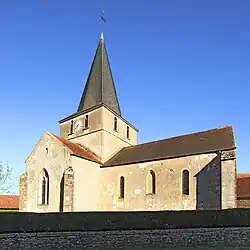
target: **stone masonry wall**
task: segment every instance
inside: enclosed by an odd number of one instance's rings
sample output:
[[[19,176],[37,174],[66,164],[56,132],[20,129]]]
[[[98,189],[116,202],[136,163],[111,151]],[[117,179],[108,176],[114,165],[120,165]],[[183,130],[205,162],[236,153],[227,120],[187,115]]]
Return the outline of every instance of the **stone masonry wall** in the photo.
[[[74,213],[0,213],[0,240],[1,244],[0,249],[215,249],[219,250],[224,249],[250,249],[250,209],[231,209],[227,210],[211,210],[144,212],[96,212]]]
[[[20,189],[19,206],[19,211],[26,211],[27,209],[27,177],[26,173],[25,173],[20,176]]]
[[[60,184],[64,171],[70,166],[72,166],[70,153],[63,144],[58,141],[54,136],[47,132],[46,132],[40,140],[26,161],[26,167],[28,199],[28,212],[58,212],[60,204]],[[41,177],[41,174],[45,169],[48,175],[49,185],[49,199],[48,204],[42,204],[39,198],[40,194],[39,185],[39,181]],[[41,182],[40,187],[41,189]]]
[[[250,249],[250,227],[241,227],[239,228],[209,228],[181,229],[159,230],[131,230],[109,231],[67,232],[14,233],[1,234],[0,237],[1,245],[2,249],[85,249],[141,249],[170,249],[212,249],[216,250],[231,249],[235,249],[239,250],[244,249]]]
[[[220,162],[216,153],[211,154],[207,154],[183,157],[172,159],[161,160],[142,163],[111,167],[105,167],[101,168],[100,190],[100,210],[109,211],[138,211],[161,210],[182,210],[205,209],[221,209],[220,178]],[[155,182],[156,190],[154,195],[146,195],[146,175],[152,170],[155,174]],[[189,195],[182,194],[182,174],[183,170],[189,170]],[[119,199],[119,184],[121,175],[125,178],[124,199]]]
[[[236,177],[236,151],[234,150],[228,150],[230,151],[225,151],[221,153],[221,201],[222,209],[225,209],[234,208],[237,206],[236,202],[237,198],[236,189],[237,178]]]
[[[66,170],[64,176],[64,207],[63,211],[66,212],[73,212],[74,210],[74,177],[74,173],[72,168],[70,168]]]

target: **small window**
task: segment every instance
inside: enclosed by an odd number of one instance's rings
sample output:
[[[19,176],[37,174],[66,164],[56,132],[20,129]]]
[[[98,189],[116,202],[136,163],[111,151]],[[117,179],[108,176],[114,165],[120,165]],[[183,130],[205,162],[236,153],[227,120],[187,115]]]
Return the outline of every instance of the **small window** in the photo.
[[[73,121],[72,119],[70,126],[70,130],[69,134],[73,134]]]
[[[127,136],[128,140],[130,137],[129,130],[129,126],[127,126]]]
[[[89,116],[87,114],[85,117],[85,123],[84,126],[86,130],[89,126]]]
[[[117,118],[115,116],[114,121],[114,130],[117,131]]]
[[[121,176],[120,179],[120,194],[119,198],[124,199],[124,186],[125,182],[124,184],[125,180],[123,176]]]
[[[146,194],[155,194],[156,192],[156,179],[155,172],[153,170],[149,170],[151,171],[147,174],[146,181]]]
[[[48,148],[46,148],[46,154],[48,154]]]
[[[189,172],[188,170],[184,170],[182,174],[182,193],[186,195],[189,195]]]

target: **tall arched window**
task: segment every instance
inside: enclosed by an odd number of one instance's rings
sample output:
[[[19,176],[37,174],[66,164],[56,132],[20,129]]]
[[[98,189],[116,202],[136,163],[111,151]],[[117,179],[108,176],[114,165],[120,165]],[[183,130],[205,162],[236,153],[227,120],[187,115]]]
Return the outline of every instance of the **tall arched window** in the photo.
[[[155,194],[156,192],[156,179],[155,172],[153,170],[149,170],[151,171],[147,174],[146,181],[146,194]]]
[[[125,179],[122,175],[120,178],[120,193],[119,198],[124,199],[124,195],[125,183]]]
[[[43,169],[40,175],[39,184],[40,197],[40,201],[39,203],[43,205],[48,205],[49,203],[49,177],[48,173],[46,169]]]
[[[114,130],[117,131],[117,126],[118,128],[117,123],[117,119],[118,118],[114,117]]]
[[[189,195],[189,172],[188,170],[184,170],[182,174],[182,193],[186,195]]]

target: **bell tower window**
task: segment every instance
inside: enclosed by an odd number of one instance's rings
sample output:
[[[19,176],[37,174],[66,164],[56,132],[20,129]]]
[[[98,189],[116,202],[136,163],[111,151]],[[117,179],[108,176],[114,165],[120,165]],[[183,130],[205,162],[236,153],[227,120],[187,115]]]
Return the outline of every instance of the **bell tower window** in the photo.
[[[118,118],[114,117],[114,130],[117,131],[117,119]]]
[[[127,137],[129,140],[130,136],[129,131],[130,133],[129,128],[129,126],[127,126]]]
[[[84,127],[86,130],[89,126],[89,116],[87,115],[86,114],[85,119]]]
[[[72,119],[70,125],[70,129],[69,133],[70,135],[73,134],[73,126],[74,124]]]

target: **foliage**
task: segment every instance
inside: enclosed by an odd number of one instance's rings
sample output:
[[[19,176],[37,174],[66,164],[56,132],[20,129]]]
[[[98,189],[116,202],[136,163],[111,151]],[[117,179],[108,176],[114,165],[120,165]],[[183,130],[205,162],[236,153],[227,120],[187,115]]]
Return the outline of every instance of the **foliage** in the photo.
[[[12,177],[12,169],[8,164],[7,162],[4,166],[4,164],[0,162],[0,194],[3,194],[10,193],[11,186],[10,182]]]

